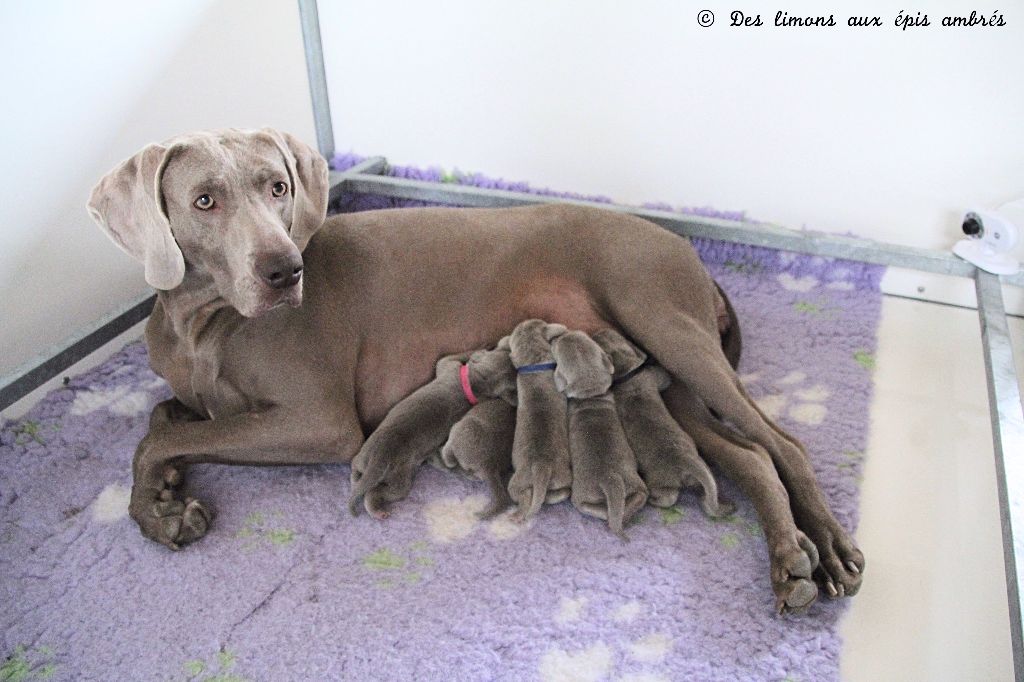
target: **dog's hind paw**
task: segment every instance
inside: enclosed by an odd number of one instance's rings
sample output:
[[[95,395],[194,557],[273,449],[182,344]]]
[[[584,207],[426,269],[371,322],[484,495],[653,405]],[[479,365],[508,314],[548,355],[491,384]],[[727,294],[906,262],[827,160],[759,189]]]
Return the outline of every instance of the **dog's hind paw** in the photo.
[[[852,540],[840,527],[839,528],[833,532],[826,530],[822,532],[822,537],[817,543],[821,557],[820,563],[813,577],[832,600],[852,596],[858,592],[862,584],[865,562],[863,554],[855,545]]]
[[[816,546],[802,533],[797,531],[796,546],[772,552],[772,576],[773,590],[776,596],[776,610],[778,614],[803,612],[817,599],[818,589],[812,579],[815,570],[819,564],[819,556]]]

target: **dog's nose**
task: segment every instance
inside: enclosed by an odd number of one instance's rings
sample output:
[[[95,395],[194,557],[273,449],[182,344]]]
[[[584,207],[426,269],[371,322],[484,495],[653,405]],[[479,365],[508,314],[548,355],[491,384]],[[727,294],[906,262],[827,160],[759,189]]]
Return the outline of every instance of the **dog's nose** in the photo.
[[[297,283],[301,277],[303,266],[301,256],[297,254],[272,254],[258,257],[256,261],[256,268],[257,272],[269,286],[275,289],[281,289],[289,287]]]

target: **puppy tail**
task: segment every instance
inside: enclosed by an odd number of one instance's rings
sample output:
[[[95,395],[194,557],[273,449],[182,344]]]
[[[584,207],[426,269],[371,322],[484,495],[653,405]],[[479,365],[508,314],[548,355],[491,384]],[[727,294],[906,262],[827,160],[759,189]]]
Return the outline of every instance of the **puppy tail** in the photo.
[[[626,499],[625,490],[625,484],[621,476],[616,475],[602,485],[602,491],[605,497],[608,508],[608,524],[613,533],[622,539],[628,541],[623,529]]]
[[[536,463],[531,465],[531,471],[533,483],[532,497],[530,507],[526,517],[532,517],[539,511],[544,503],[552,475],[552,468],[550,464],[542,463]]]
[[[720,519],[731,515],[735,510],[735,505],[727,501],[719,501],[717,482],[708,467],[704,464],[695,477],[703,491],[701,506],[706,516],[713,519]]]

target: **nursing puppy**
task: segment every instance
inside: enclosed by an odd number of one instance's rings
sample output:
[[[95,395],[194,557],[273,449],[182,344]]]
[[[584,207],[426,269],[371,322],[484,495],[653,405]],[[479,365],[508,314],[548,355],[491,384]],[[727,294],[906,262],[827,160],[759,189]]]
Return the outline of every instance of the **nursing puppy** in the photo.
[[[515,403],[515,372],[507,349],[473,352],[466,361],[466,354],[442,357],[436,364],[434,380],[418,389],[397,404],[365,442],[352,462],[351,475],[353,486],[348,508],[354,515],[358,514],[359,501],[362,497],[366,510],[377,519],[388,518],[387,505],[406,497],[412,485],[416,469],[443,444],[452,426],[468,412],[479,396]]]
[[[519,323],[511,335],[499,343],[498,348],[508,347],[516,373],[517,410],[512,457],[514,471],[509,482],[509,494],[518,506],[513,520],[521,522],[535,514],[545,502],[551,504],[563,501],[570,496],[572,481],[566,418],[566,401],[555,386],[553,378],[554,362],[551,347],[552,341],[567,331],[563,325],[547,323],[537,318]]]
[[[622,539],[627,539],[623,531],[624,523],[643,507],[647,499],[647,489],[637,471],[635,458],[623,431],[610,388],[614,369],[611,358],[585,333],[577,331],[562,335],[553,342],[552,349],[557,364],[555,384],[568,400],[569,443],[573,478],[570,497],[574,506],[582,512],[608,521],[609,528]]]
[[[662,367],[648,361],[647,355],[615,330],[609,328],[595,332],[592,338],[611,359],[614,367],[614,376],[611,390],[624,432],[636,459],[637,470],[649,490],[648,502],[655,507],[671,507],[677,502],[681,489],[696,486],[702,489],[702,508],[707,516],[718,519],[735,511],[733,504],[719,502],[717,483],[707,465],[699,455],[693,439],[681,429],[668,411],[659,393],[670,385],[670,377]]]
[[[508,491],[508,485],[512,472],[512,451],[516,420],[516,408],[504,399],[484,399],[476,405],[452,428],[448,439],[441,451],[441,460],[446,468],[460,470],[469,476],[485,482],[490,487],[491,499],[489,506],[476,515],[482,519],[492,518],[512,505],[513,501]]]

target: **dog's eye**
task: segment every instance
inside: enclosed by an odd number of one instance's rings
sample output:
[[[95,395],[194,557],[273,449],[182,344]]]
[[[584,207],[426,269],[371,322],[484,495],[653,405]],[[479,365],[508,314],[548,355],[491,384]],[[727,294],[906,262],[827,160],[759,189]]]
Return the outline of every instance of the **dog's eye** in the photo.
[[[208,194],[203,194],[196,199],[193,203],[195,207],[201,210],[208,210],[214,207],[215,203],[212,197]]]
[[[272,186],[272,190],[273,196],[278,197],[282,197],[288,190],[288,186],[285,182],[279,181]]]

